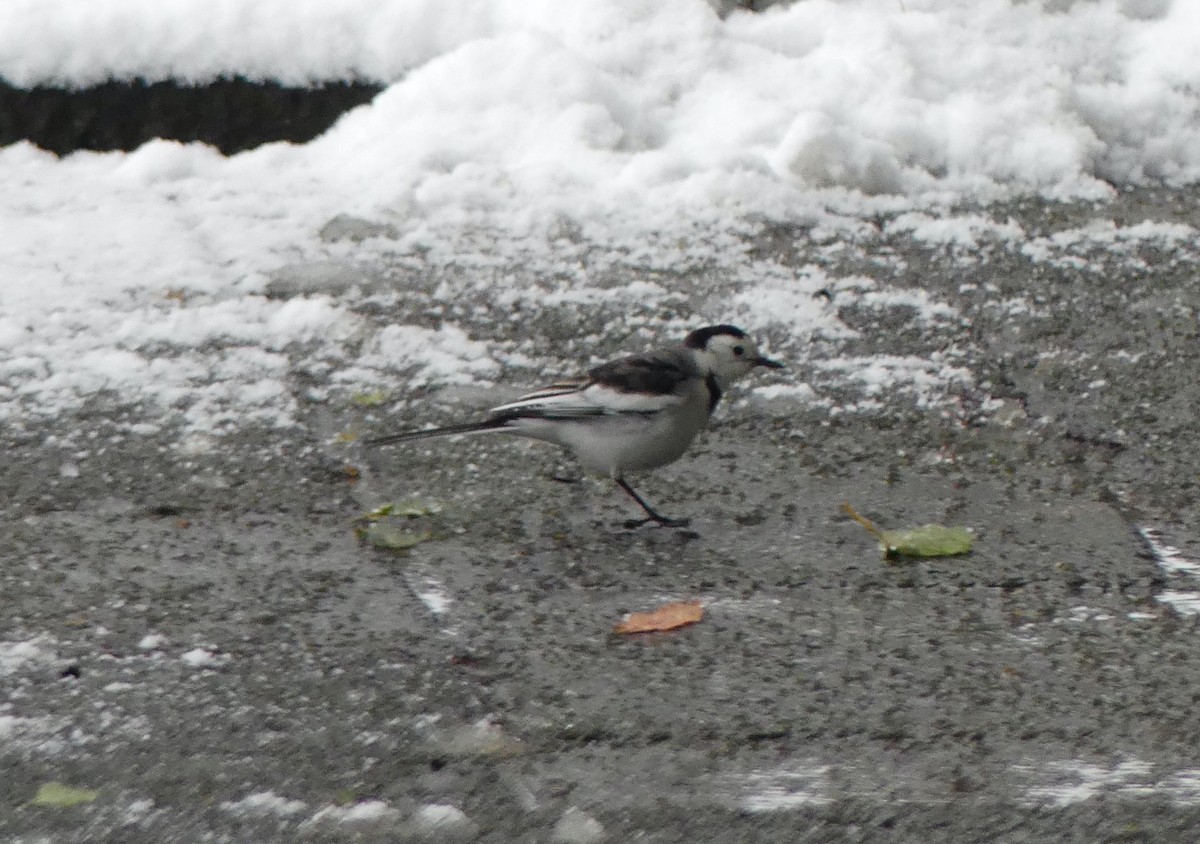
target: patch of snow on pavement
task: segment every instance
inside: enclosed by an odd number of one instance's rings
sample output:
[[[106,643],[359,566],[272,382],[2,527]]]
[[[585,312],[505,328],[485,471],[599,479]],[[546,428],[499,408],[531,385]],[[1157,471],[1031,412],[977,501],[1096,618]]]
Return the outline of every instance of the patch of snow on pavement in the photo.
[[[302,801],[289,799],[278,795],[270,791],[251,793],[237,801],[227,801],[220,804],[222,810],[236,815],[289,817],[302,812],[307,808],[307,804]]]
[[[751,771],[735,783],[736,803],[741,810],[752,813],[787,811],[810,805],[819,805],[831,802],[832,798],[828,795],[827,766],[817,766],[812,768],[782,767],[778,769]]]
[[[487,356],[499,352],[444,315],[433,326],[404,323],[383,330],[355,307],[375,273],[389,268],[467,276],[495,302],[508,291],[540,308],[606,300],[593,274],[613,254],[628,268],[696,268],[735,279],[748,271],[745,234],[765,222],[808,226],[810,240],[836,250],[892,213],[891,232],[962,250],[1019,237],[1014,226],[969,215],[943,220],[952,204],[1028,194],[1093,199],[1111,196],[1114,185],[1200,181],[1200,7],[1196,4],[974,2],[814,0],[720,18],[704,0],[591,0],[554,4],[509,0],[295,0],[133,3],[122,0],[12,0],[0,5],[0,76],[18,85],[84,85],[111,78],[200,82],[233,75],[303,84],[322,79],[374,79],[388,87],[308,145],[270,144],[228,158],[203,145],[156,139],[129,153],[80,152],[60,158],[21,142],[0,149],[0,420],[33,426],[99,398],[193,433],[223,434],[245,425],[293,426],[299,412],[291,381],[298,373],[336,372],[347,389],[411,378],[418,385],[486,382],[497,375]],[[798,342],[838,325],[811,297],[811,279],[755,278],[729,296],[666,299],[647,288],[629,300],[710,319],[733,312]],[[1057,234],[1028,246],[1030,257],[1093,264],[1087,243],[1107,244],[1137,261],[1137,244],[1192,237],[1185,227],[1150,224]],[[329,267],[329,288],[273,295],[279,268]],[[331,220],[363,219],[374,235],[365,239],[323,237]],[[909,368],[923,386],[954,372]],[[558,280],[543,303],[537,275]]]
[[[50,636],[42,634],[26,640],[0,642],[0,677],[8,676],[23,670],[42,665],[53,664],[58,657],[54,649],[56,642]]]
[[[1063,808],[1085,801],[1104,796],[1135,798],[1159,796],[1179,805],[1200,805],[1200,769],[1186,769],[1163,775],[1156,773],[1153,764],[1134,759],[1108,766],[1077,760],[1056,761],[1046,765],[1018,767],[1018,771],[1039,782],[1027,790],[1027,802]]]
[[[1177,584],[1192,587],[1188,589],[1170,589],[1159,592],[1156,596],[1157,600],[1172,607],[1178,612],[1188,615],[1200,615],[1200,566],[1200,561],[1187,556],[1178,549],[1167,543],[1161,532],[1153,528],[1139,526],[1136,531],[1150,551],[1159,567]]]

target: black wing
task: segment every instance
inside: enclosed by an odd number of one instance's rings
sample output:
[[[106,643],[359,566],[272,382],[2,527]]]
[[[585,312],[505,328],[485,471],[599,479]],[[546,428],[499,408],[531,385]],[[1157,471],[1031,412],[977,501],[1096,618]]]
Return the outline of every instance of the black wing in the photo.
[[[666,396],[675,395],[680,385],[690,377],[675,356],[650,354],[630,356],[612,361],[593,368],[588,373],[592,382],[621,393],[643,393],[649,395]]]

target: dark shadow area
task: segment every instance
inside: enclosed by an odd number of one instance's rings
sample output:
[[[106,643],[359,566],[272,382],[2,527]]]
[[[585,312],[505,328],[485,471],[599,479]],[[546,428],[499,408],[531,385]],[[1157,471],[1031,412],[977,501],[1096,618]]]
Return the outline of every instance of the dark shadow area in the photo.
[[[0,79],[0,146],[24,140],[60,155],[81,149],[101,151],[130,150],[153,138],[205,142],[228,155],[274,141],[306,142],[327,130],[342,113],[371,100],[382,89],[382,85],[358,82],[333,82],[302,89],[235,78],[192,87],[173,82],[109,82],[78,90],[43,87],[21,90]]]

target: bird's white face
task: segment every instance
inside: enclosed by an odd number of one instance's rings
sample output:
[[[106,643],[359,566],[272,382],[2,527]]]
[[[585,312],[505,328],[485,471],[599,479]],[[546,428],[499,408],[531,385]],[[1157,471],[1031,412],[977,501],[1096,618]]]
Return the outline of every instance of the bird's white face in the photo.
[[[782,365],[761,355],[755,343],[748,337],[740,337],[730,334],[716,334],[709,338],[703,349],[697,349],[695,353],[701,365],[715,376],[720,384],[724,387],[743,377],[756,367],[782,368]]]

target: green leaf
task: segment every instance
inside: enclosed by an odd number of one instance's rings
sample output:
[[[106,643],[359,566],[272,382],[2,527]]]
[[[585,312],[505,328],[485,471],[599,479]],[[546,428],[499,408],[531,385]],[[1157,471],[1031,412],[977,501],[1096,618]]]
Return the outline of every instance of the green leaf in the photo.
[[[350,399],[353,404],[365,407],[373,407],[383,404],[388,401],[388,393],[382,390],[375,390],[373,391],[366,391],[353,394]]]
[[[365,539],[376,547],[398,553],[406,553],[416,546],[433,538],[432,531],[415,532],[403,529],[389,522],[375,521],[368,526],[365,532]]]
[[[409,518],[417,518],[439,514],[442,510],[441,505],[436,502],[413,499],[407,499],[399,502],[387,502],[373,509],[360,518],[367,521],[376,521],[389,516],[395,516]]]
[[[391,515],[395,507],[394,503],[388,502],[377,507],[365,514],[362,518],[368,520],[376,520]]]
[[[953,556],[967,553],[972,549],[973,534],[969,529],[961,527],[950,527],[934,524],[929,524],[906,530],[885,530],[881,532],[880,539],[886,556],[930,557]]]
[[[949,527],[933,524],[905,530],[883,530],[856,511],[847,501],[841,506],[845,512],[879,540],[885,558],[954,556],[969,553],[972,547],[974,536],[970,529],[962,527]]]
[[[33,804],[63,808],[67,808],[94,801],[98,797],[99,792],[91,789],[77,788],[56,782],[42,784],[33,799]]]

